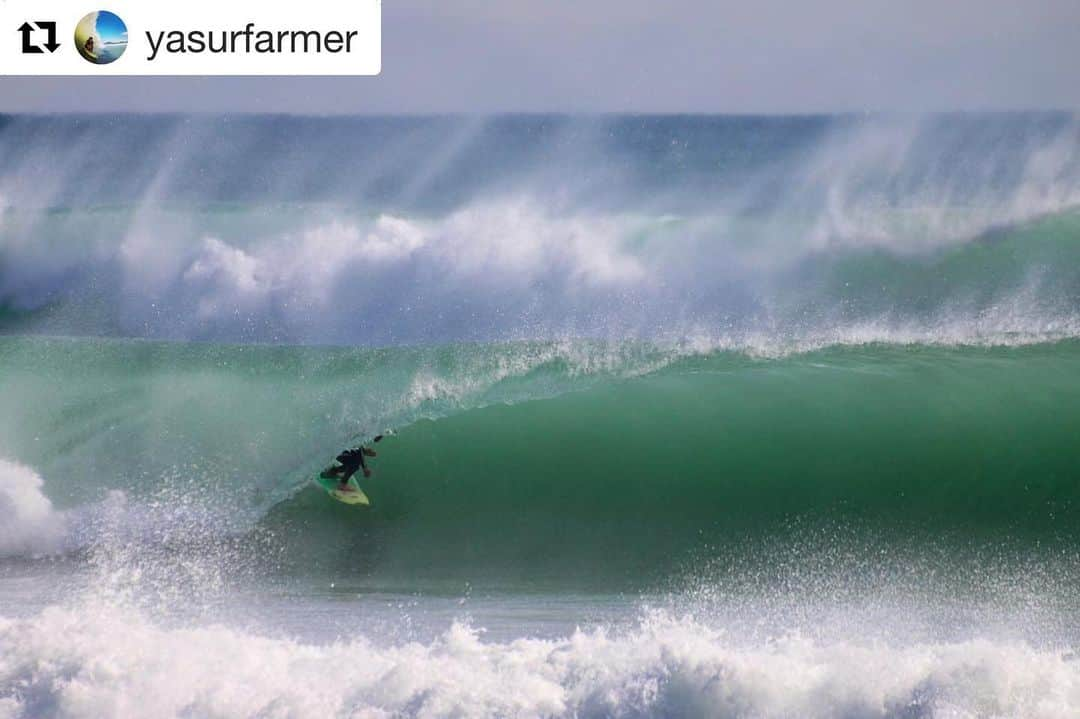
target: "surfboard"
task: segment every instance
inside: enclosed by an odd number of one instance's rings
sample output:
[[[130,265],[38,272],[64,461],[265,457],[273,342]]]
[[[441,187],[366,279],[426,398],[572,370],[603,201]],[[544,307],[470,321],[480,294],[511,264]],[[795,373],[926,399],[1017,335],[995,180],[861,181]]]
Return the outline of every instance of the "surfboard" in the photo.
[[[315,478],[315,482],[326,491],[329,496],[334,499],[343,503],[351,505],[370,506],[370,501],[366,494],[359,488],[355,477],[351,477],[348,482],[351,491],[342,491],[339,487],[339,481],[335,478],[328,478],[320,476]]]

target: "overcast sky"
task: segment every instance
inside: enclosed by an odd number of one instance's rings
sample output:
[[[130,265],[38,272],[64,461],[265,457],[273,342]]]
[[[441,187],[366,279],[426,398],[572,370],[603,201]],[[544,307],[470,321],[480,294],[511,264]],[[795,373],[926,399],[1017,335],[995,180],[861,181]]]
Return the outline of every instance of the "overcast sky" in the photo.
[[[0,111],[171,111],[337,113],[520,112],[693,112],[756,113],[1080,108],[1080,0],[568,0],[384,0],[383,74],[376,78],[0,78]]]

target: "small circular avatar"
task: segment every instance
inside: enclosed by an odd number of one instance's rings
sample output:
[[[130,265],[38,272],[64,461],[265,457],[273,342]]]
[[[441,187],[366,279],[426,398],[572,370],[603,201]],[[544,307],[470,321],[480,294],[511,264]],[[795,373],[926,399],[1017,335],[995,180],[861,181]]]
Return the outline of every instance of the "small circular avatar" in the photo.
[[[102,10],[87,14],[77,25],[75,31],[75,44],[81,56],[89,62],[96,64],[109,64],[118,59],[126,49],[128,41],[128,33],[125,23],[115,13]]]

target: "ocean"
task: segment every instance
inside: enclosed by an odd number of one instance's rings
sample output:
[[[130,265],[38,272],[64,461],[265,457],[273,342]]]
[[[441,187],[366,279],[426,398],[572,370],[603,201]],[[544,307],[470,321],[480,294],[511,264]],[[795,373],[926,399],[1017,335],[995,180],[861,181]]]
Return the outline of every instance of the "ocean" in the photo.
[[[743,117],[701,116],[294,117],[286,116],[10,116],[0,118],[0,717],[798,717],[887,718],[1077,717],[1080,704],[1080,117],[1046,113],[913,116]],[[311,479],[341,451],[389,430],[362,484],[371,508],[336,504]]]

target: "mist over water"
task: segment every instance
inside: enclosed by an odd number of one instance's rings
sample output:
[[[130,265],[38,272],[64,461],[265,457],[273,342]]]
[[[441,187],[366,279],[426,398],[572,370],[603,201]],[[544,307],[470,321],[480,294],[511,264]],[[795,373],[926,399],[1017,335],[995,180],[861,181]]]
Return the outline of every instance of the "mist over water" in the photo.
[[[919,118],[496,118],[391,120],[263,118],[7,119],[2,131],[0,194],[5,204],[0,292],[8,326],[55,333],[283,343],[392,344],[587,336],[611,339],[702,336],[744,343],[840,339],[845,331],[888,341],[892,333],[952,339],[1034,330],[1067,335],[1075,326],[1075,246],[1063,241],[1077,200],[1080,131],[1071,115]]]
[[[435,118],[11,117],[0,119],[0,716],[380,716],[1073,717],[1080,705],[1075,626],[1080,575],[1080,124],[1068,114],[910,117],[558,117]],[[335,504],[309,481],[339,450],[383,431],[366,511]]]

